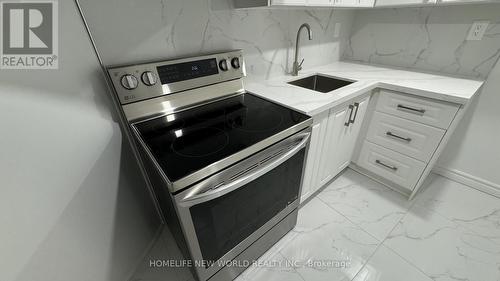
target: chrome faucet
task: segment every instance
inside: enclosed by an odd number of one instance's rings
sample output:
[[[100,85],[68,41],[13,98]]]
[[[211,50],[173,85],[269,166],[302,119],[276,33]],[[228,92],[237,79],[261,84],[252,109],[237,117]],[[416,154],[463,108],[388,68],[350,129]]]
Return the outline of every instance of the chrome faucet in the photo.
[[[308,32],[308,36],[309,40],[313,40],[312,35],[310,24],[305,23],[300,26],[298,31],[297,34],[296,42],[295,55],[295,59],[293,65],[292,75],[294,76],[298,76],[298,72],[302,69],[302,65],[304,61],[304,58],[299,64],[298,59],[299,48],[300,36],[301,32],[303,28],[306,28]]]

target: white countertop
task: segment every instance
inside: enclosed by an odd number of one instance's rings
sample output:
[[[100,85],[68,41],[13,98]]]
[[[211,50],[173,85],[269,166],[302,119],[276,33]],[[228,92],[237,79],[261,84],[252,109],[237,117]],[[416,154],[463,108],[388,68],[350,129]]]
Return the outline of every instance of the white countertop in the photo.
[[[468,103],[474,95],[478,92],[484,81],[462,78],[449,77],[444,75],[424,73],[415,71],[345,62],[338,62],[328,65],[302,70],[298,77],[290,76],[284,76],[264,81],[254,81],[245,83],[246,90],[262,97],[313,116],[376,88],[383,88],[464,105]],[[312,75],[319,74],[357,81],[352,84],[328,93],[323,93],[287,84],[287,82],[292,81]]]

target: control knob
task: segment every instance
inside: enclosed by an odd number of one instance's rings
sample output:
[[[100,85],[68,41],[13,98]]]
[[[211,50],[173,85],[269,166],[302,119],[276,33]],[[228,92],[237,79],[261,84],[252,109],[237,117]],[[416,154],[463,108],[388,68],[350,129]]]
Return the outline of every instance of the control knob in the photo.
[[[231,60],[231,64],[234,69],[239,69],[241,67],[239,58],[237,57],[236,57]]]
[[[142,73],[141,78],[142,82],[146,85],[148,86],[152,86],[156,84],[157,82],[157,78],[153,72],[149,71],[146,71]]]
[[[130,74],[125,74],[127,75],[123,75],[121,79],[121,84],[124,88],[128,90],[132,90],[138,87],[138,81],[136,77],[134,75]]]
[[[219,63],[219,67],[222,71],[226,72],[224,71],[228,71],[228,63],[226,59],[224,59],[220,61]]]

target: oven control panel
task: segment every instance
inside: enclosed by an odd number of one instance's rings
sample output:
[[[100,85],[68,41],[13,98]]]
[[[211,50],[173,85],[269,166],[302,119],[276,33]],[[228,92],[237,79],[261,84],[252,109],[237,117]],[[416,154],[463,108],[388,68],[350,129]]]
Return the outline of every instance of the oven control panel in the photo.
[[[107,69],[121,104],[123,105],[165,95],[180,94],[184,91],[226,81],[242,78],[245,74],[245,68],[242,53],[240,50],[208,55],[185,59],[181,59],[123,66],[109,67]]]

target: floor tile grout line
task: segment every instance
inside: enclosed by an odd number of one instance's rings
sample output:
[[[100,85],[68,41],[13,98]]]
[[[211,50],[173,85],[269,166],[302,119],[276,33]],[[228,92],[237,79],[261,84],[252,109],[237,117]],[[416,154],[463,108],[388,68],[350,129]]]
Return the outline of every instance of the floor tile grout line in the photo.
[[[366,266],[369,262],[382,246],[386,247],[387,248],[384,244],[384,243],[387,239],[389,236],[399,224],[402,220],[408,213],[408,212],[403,216],[402,216],[400,220],[396,223],[388,233],[389,233],[377,247],[370,257],[368,258],[366,262],[363,266],[358,272],[351,280],[351,281],[355,279],[358,275]],[[425,276],[427,276],[426,274]]]
[[[353,224],[353,225],[357,227],[370,236],[378,241],[380,241],[380,239],[379,239],[370,233],[368,232],[356,223],[354,222],[345,215],[342,213],[338,211],[338,210],[331,206],[326,202],[320,198],[318,197],[319,200],[325,205],[329,208],[337,213],[343,217],[348,221]]]
[[[473,229],[469,226],[466,224],[459,222],[458,223],[455,219],[448,216],[437,210],[433,209],[428,209],[428,207],[422,204],[418,204],[416,201],[412,206],[411,208],[412,208],[416,205],[417,205],[422,208],[426,208],[426,211],[434,213],[443,218],[450,221],[451,222],[470,231],[479,236],[495,244],[500,244],[500,243],[493,240],[489,237],[485,237],[484,235]]]
[[[370,260],[378,250],[379,248],[383,243],[383,241],[381,241],[368,232],[363,229],[357,224],[352,221],[347,217],[343,214],[341,213],[333,207],[328,204],[324,201],[318,196],[318,199],[324,204],[328,207],[336,212],[343,217],[348,221],[358,228],[363,232],[367,234],[378,242],[379,242],[377,246],[373,252],[366,260],[367,261],[363,263],[361,267],[354,276],[351,280],[351,281],[355,279],[358,275],[366,266]]]
[[[357,223],[353,221],[348,217],[334,207],[329,204],[325,200],[321,198],[321,192],[314,197],[318,199],[327,206],[345,218],[350,222],[377,240],[380,241],[380,239],[376,237],[364,229]],[[406,210],[404,211],[404,215],[402,215],[400,219],[397,221],[395,225],[391,230],[392,231],[388,233],[384,239],[381,240],[385,241],[388,236],[394,229],[394,227],[401,222],[402,219],[405,218],[410,211],[414,206],[418,200],[414,200]],[[361,174],[360,174],[361,176],[365,177],[367,177]]]
[[[411,266],[428,278],[429,278],[429,281],[435,280],[430,276],[426,273],[426,272],[416,265],[411,262],[389,246],[385,245],[383,245],[384,247],[393,253]]]
[[[316,198],[317,199],[323,204],[327,207],[346,219],[349,222],[355,226],[360,230],[374,239],[378,242],[379,242],[373,253],[367,258],[365,263],[363,263],[361,267],[351,280],[353,280],[365,266],[378,249],[383,242],[382,240],[382,242],[377,238],[360,227],[360,226],[353,222],[348,218],[337,210],[332,207],[325,202],[320,198],[318,193],[313,199]],[[297,273],[305,280],[302,275],[299,274],[301,273],[297,271]],[[290,261],[284,254],[283,256],[289,261]],[[311,200],[307,203],[309,203],[313,200]]]
[[[350,222],[372,237],[376,240],[380,242],[377,246],[374,252],[368,257],[366,261],[360,269],[356,274],[351,280],[351,281],[355,279],[377,252],[381,248],[379,247],[383,246],[390,249],[390,248],[384,245],[384,243],[390,235],[405,217],[406,218],[411,209],[414,207],[418,200],[419,199],[415,199],[405,211],[404,215],[398,220],[385,237],[382,241],[377,238],[365,230],[359,225],[351,220],[346,216],[342,213],[326,202],[320,197],[321,193],[315,195],[321,202],[345,218]],[[423,273],[418,267],[417,267],[411,263],[408,264],[414,267],[418,270]],[[430,278],[427,274],[423,274],[427,277]],[[408,262],[405,258],[403,260]],[[364,177],[366,176],[359,174]],[[401,256],[398,254],[399,258]]]
[[[406,262],[424,275],[431,280],[435,280],[430,276],[425,272],[425,271],[403,256],[391,247],[385,244],[386,241],[388,237],[383,241],[382,245],[386,248],[392,252],[404,261]],[[457,223],[453,221],[439,213],[433,210],[426,210],[428,211],[436,214],[442,218],[446,219],[459,226],[462,226]],[[416,206],[423,208],[424,206],[417,204],[417,203],[418,198],[412,205],[409,211],[414,208]],[[390,233],[392,233],[397,225],[405,218],[408,216],[409,212],[398,222],[398,223],[391,231]]]

